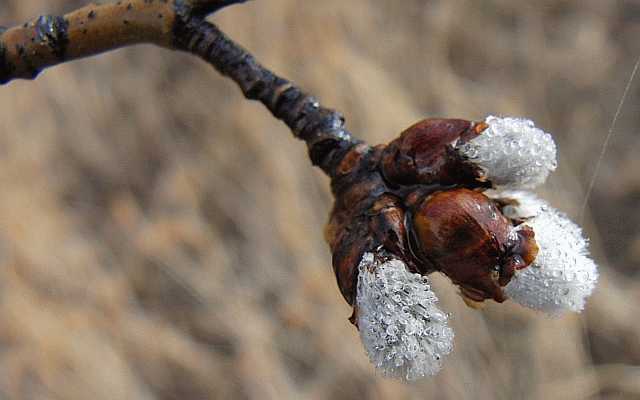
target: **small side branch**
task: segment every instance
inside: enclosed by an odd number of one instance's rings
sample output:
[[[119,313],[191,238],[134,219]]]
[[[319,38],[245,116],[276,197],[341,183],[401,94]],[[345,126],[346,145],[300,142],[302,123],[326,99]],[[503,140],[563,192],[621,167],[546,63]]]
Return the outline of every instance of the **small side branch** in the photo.
[[[336,111],[322,107],[315,98],[305,93],[289,81],[278,76],[263,66],[249,53],[226,36],[214,25],[204,20],[206,16],[232,4],[242,3],[248,0],[130,0],[107,3],[102,5],[92,4],[61,16],[45,15],[12,29],[0,29],[0,83],[4,84],[15,79],[34,79],[43,69],[65,62],[140,43],[148,43],[167,48],[189,52],[200,57],[209,63],[218,71],[236,82],[247,98],[262,102],[275,117],[283,121],[291,130],[296,137],[307,142],[311,161],[331,177],[335,176],[335,170],[346,153],[361,142],[355,139],[344,129],[344,118]]]

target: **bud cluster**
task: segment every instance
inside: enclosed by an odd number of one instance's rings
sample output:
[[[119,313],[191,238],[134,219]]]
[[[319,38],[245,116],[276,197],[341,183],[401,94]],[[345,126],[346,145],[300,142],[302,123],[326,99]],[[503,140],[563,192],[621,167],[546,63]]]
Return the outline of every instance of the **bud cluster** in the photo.
[[[588,244],[579,227],[558,211],[526,190],[541,185],[556,167],[556,146],[551,136],[526,119],[490,117],[481,122],[452,119],[428,119],[413,125],[386,146],[358,146],[347,152],[337,166],[332,185],[336,200],[326,232],[333,255],[333,263],[341,292],[354,309],[353,323],[358,327],[366,351],[373,364],[386,376],[412,379],[435,374],[442,367],[442,359],[452,351],[453,331],[447,324],[448,316],[437,307],[437,298],[425,276],[434,272],[444,273],[458,288],[467,305],[478,307],[488,300],[503,302],[510,299],[524,306],[554,315],[569,311],[580,312],[594,289],[598,278],[597,266],[588,255]]]

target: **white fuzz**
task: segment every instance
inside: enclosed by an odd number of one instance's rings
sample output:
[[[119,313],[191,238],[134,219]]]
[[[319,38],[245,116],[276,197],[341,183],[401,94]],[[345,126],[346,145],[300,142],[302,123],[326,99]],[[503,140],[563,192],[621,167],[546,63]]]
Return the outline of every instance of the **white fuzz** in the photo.
[[[492,198],[506,200],[509,204],[502,208],[502,213],[507,217],[513,219],[526,219],[534,217],[540,214],[544,208],[548,208],[550,206],[545,201],[536,196],[533,192],[514,190],[505,190],[507,191],[492,192],[487,192],[488,196]]]
[[[555,170],[557,165],[556,158],[556,146],[551,135],[535,127],[534,123],[530,120],[517,118],[501,118],[493,116],[488,116],[485,121],[489,125],[480,135],[466,143],[458,146],[457,151],[474,163],[481,167],[488,179],[498,187],[521,188],[532,188],[544,182],[551,171]]]
[[[452,351],[454,334],[452,329],[447,325],[448,316],[436,306],[437,298],[431,289],[426,277],[408,271],[405,263],[397,259],[378,259],[371,253],[365,253],[360,263],[357,288],[357,320],[362,342],[371,361],[385,376],[412,380],[437,373],[441,368],[443,357]]]
[[[598,278],[597,267],[588,254],[588,242],[583,236],[580,228],[564,215],[530,193],[522,192],[511,192],[510,195],[502,194],[507,198],[514,198],[517,194],[520,205],[509,206],[507,212],[518,218],[530,217],[524,224],[532,227],[535,233],[535,239],[539,249],[537,257],[530,266],[518,272],[505,288],[507,295],[519,304],[554,315],[567,311],[580,312],[584,307],[586,298],[592,293]],[[532,212],[536,215],[527,215]]]

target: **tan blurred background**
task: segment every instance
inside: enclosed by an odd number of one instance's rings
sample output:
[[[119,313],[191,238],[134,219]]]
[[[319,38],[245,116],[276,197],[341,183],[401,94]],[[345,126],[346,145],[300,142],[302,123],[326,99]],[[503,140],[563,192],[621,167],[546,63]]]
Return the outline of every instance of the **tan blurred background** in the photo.
[[[446,279],[435,278],[442,306],[453,314],[457,346],[439,376],[408,385],[378,377],[364,354],[356,331],[347,321],[350,311],[336,287],[322,231],[331,202],[327,179],[309,165],[304,146],[259,105],[244,100],[235,86],[195,58],[145,45],[48,70],[35,82],[15,82],[0,89],[0,399],[640,399],[640,135],[640,80],[633,84],[605,158],[584,221],[603,277],[584,314],[551,319],[510,304],[491,304],[480,312],[466,308]],[[640,1],[590,0],[561,1],[259,0],[221,12],[214,20],[270,67],[321,97],[323,102],[344,112],[352,132],[374,143],[386,141],[421,117],[439,116],[481,119],[489,113],[530,117],[558,139],[560,166],[542,193],[576,219],[603,142],[635,59],[640,53]],[[84,4],[82,0],[5,0],[0,3],[0,25],[14,25],[43,13],[60,13]]]

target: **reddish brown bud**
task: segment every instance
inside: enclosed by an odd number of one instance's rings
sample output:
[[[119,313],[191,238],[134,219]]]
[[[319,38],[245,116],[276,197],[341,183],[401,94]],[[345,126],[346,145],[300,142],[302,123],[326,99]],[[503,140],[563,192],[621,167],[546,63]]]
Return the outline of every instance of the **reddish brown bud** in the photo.
[[[460,286],[463,295],[475,301],[491,299],[502,303],[506,298],[502,288],[511,280],[516,269],[524,268],[532,262],[537,250],[533,236],[533,231],[526,229],[516,230],[511,221],[504,216],[493,201],[481,193],[466,189],[455,189],[435,193],[426,197],[416,205],[412,213],[411,230],[416,248],[416,255],[450,277],[452,281]]]
[[[461,184],[474,182],[481,178],[481,172],[474,166],[464,162],[463,158],[453,148],[459,142],[464,142],[476,136],[487,127],[484,123],[475,124],[469,121],[457,119],[425,119],[408,128],[396,139],[389,144],[384,151],[382,159],[382,168],[385,178],[396,185],[417,184],[446,184],[457,183]]]

